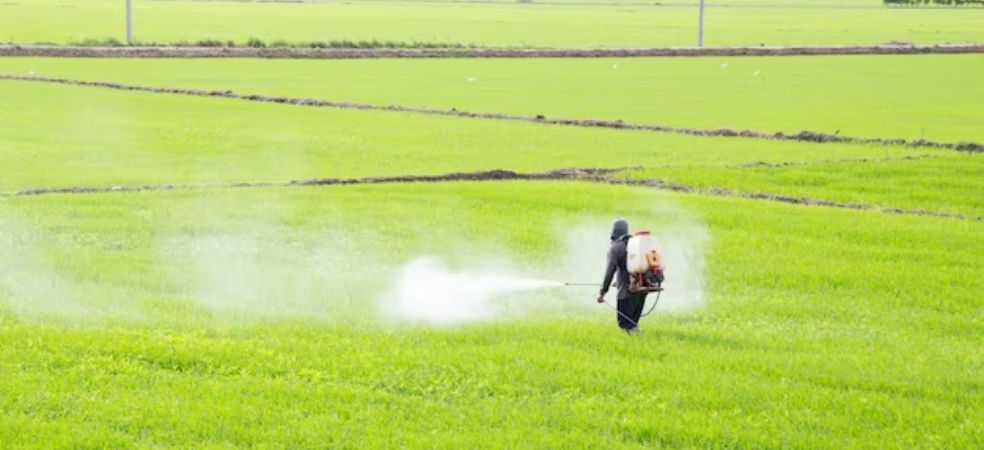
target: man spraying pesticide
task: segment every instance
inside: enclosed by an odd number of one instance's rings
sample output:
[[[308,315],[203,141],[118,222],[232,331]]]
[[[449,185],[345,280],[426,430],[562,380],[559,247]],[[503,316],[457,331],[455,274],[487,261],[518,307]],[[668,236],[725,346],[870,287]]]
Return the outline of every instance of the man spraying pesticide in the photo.
[[[616,313],[619,327],[629,333],[638,331],[638,324],[643,314],[646,298],[649,292],[662,292],[661,284],[664,280],[662,259],[656,239],[645,230],[630,236],[628,222],[618,217],[612,224],[610,248],[608,254],[608,261],[602,285],[597,299],[597,303],[605,303],[605,297],[614,278],[618,289]]]

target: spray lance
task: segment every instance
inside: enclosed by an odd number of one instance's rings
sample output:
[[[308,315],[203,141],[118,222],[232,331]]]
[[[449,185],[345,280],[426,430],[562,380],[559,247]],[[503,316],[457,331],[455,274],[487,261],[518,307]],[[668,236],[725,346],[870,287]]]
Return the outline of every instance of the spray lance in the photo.
[[[649,309],[640,316],[644,317],[648,315],[654,310],[658,303],[663,289],[659,284],[652,286],[647,286],[639,292],[655,292],[656,296],[654,301]],[[584,287],[588,286],[592,287],[596,287],[600,285],[600,283],[572,282],[564,282],[563,285],[573,287]],[[637,325],[637,323],[626,316],[614,306],[603,300],[603,303],[615,311],[624,318]]]
[[[603,303],[611,309],[612,309],[623,318],[636,326],[639,324],[633,320],[620,311],[616,307],[601,299],[602,304]],[[590,286],[594,287],[599,285],[599,283],[570,282],[564,282],[564,286],[573,286],[575,287]],[[651,309],[641,316],[647,315],[652,311],[652,307]],[[656,303],[653,303],[653,308],[654,308]],[[658,297],[657,300],[658,303]]]

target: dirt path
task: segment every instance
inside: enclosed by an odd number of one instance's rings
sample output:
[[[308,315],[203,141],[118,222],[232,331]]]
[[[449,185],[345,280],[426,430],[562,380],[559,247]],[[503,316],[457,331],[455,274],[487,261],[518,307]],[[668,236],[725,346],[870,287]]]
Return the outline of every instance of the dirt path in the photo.
[[[562,48],[552,49],[494,48],[404,49],[336,49],[290,48],[212,47],[179,47],[175,46],[113,47],[19,45],[0,45],[0,56],[31,57],[160,58],[256,58],[279,59],[353,59],[376,58],[542,58],[663,57],[740,56],[864,55],[937,54],[957,54],[984,53],[984,45],[912,45],[764,47],[669,48],[605,49]]]
[[[718,197],[760,200],[798,205],[858,210],[879,211],[888,214],[935,217],[949,219],[984,221],[984,217],[949,212],[914,209],[888,208],[870,204],[840,202],[831,200],[807,197],[799,197],[773,193],[737,191],[723,188],[701,188],[660,180],[622,180],[611,178],[614,174],[639,167],[607,168],[571,168],[542,172],[522,173],[501,169],[473,172],[460,172],[437,175],[410,175],[383,177],[307,179],[284,182],[246,182],[219,184],[176,184],[132,186],[36,188],[21,190],[13,194],[0,192],[0,197],[22,197],[63,194],[72,195],[161,191],[251,188],[333,186],[376,184],[457,182],[461,181],[484,182],[528,180],[581,181],[618,185],[643,187],[680,193]]]
[[[939,142],[922,139],[910,140],[899,138],[866,138],[829,134],[805,130],[795,134],[774,133],[749,130],[685,128],[654,124],[637,124],[616,120],[549,118],[542,115],[523,115],[464,111],[456,109],[441,109],[394,105],[380,105],[311,98],[274,96],[255,94],[239,94],[229,90],[208,90],[143,86],[101,81],[92,81],[36,76],[0,75],[0,80],[52,83],[164,94],[227,98],[239,100],[313,107],[401,112],[467,118],[518,121],[550,125],[660,132],[709,137],[728,137],[825,143],[871,144],[944,149],[971,152],[984,152],[984,144],[972,142]]]

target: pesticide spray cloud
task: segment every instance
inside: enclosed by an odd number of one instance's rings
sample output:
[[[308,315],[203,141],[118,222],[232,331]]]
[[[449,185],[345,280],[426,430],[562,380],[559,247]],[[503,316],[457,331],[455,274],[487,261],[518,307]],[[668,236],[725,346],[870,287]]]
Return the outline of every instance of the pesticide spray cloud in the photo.
[[[521,317],[534,311],[555,317],[559,314],[597,313],[594,297],[601,285],[601,278],[607,262],[606,257],[610,242],[606,239],[609,223],[601,220],[583,220],[573,225],[558,226],[555,235],[562,237],[560,251],[543,262],[539,270],[515,270],[507,263],[490,264],[485,260],[481,270],[472,266],[462,270],[451,270],[439,258],[432,256],[416,258],[401,268],[395,286],[384,294],[379,303],[381,314],[389,319],[438,326]],[[700,308],[704,302],[704,255],[710,239],[708,229],[687,212],[664,205],[661,215],[667,223],[656,223],[649,228],[661,243],[667,278],[656,312],[687,312]],[[586,282],[589,286],[563,287],[569,281]],[[482,245],[475,243],[470,254],[482,254],[473,250]],[[521,275],[517,273],[535,273],[537,276]],[[613,292],[608,299],[614,301]]]
[[[50,267],[34,236],[27,227],[21,226],[12,220],[0,217],[0,304],[11,310],[17,316],[28,321],[43,321],[52,319],[71,322],[90,316],[93,312],[76,298],[70,282],[62,277]]]
[[[255,317],[266,317],[288,318],[293,316],[319,318],[326,314],[324,307],[315,301],[318,297],[318,279],[312,272],[316,267],[308,263],[308,254],[286,246],[268,245],[261,239],[250,235],[218,234],[199,237],[188,242],[174,241],[168,246],[180,251],[184,261],[180,266],[191,270],[182,278],[191,283],[193,298],[207,308],[216,316],[248,315]]]
[[[400,319],[432,325],[443,326],[466,322],[488,320],[497,316],[498,308],[490,301],[504,295],[544,288],[563,286],[561,282],[516,276],[503,273],[476,271],[452,271],[436,257],[422,257],[414,260],[401,269],[396,286],[385,295],[381,304],[385,313],[391,315],[396,314]]]
[[[375,229],[342,221],[318,227],[314,232],[298,233],[294,225],[259,219],[284,215],[278,204],[264,206],[270,211],[240,210],[210,215],[207,208],[187,212],[194,227],[173,227],[157,239],[161,281],[155,290],[137,291],[115,279],[107,279],[70,265],[59,264],[67,248],[28,223],[0,216],[0,309],[27,320],[81,323],[94,319],[141,320],[143,301],[185,303],[175,311],[197,310],[213,321],[291,320],[397,322],[441,326],[527,317],[596,316],[605,310],[594,303],[606,261],[610,218],[595,216],[562,217],[540,237],[544,248],[554,248],[535,259],[516,261],[506,245],[474,236],[416,243],[412,253],[394,257],[393,240],[374,237]],[[653,206],[619,197],[626,204],[645,204],[625,214],[634,230],[648,229],[660,240],[668,278],[656,313],[694,310],[704,304],[704,256],[710,239],[707,227],[686,210],[671,203]],[[582,282],[594,285],[565,288],[562,282]],[[430,254],[438,256],[413,258],[413,254]],[[158,320],[156,315],[146,314],[146,320]]]
[[[666,280],[657,311],[666,312],[688,312],[700,308],[705,303],[705,286],[704,275],[706,247],[710,240],[710,235],[705,226],[692,224],[685,227],[672,227],[663,231],[657,236],[660,240],[663,259],[666,266],[665,272]]]
[[[328,230],[322,234],[324,243],[293,240],[281,228],[254,226],[247,230],[222,227],[205,234],[190,236],[172,236],[162,241],[161,253],[171,270],[171,278],[186,299],[207,309],[214,319],[224,321],[289,320],[301,319],[321,322],[338,319],[359,320],[369,308],[358,306],[363,298],[352,297],[372,285],[367,282],[367,270],[352,261],[355,249]]]
[[[72,252],[77,248],[66,242],[48,238],[48,231],[28,221],[6,216],[0,210],[0,312],[9,313],[22,320],[34,323],[54,323],[67,326],[90,325],[120,321],[131,322],[144,320],[144,316],[134,304],[120,300],[126,291],[116,286],[107,286],[97,277],[81,268],[65,267],[65,254]]]

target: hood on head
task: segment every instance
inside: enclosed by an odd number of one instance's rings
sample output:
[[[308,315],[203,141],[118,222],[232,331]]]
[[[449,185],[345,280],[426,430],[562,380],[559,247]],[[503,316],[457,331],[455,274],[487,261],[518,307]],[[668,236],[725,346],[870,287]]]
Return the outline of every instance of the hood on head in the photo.
[[[627,221],[621,218],[617,218],[612,222],[611,231],[611,240],[616,240],[628,234],[629,234],[629,226]]]

